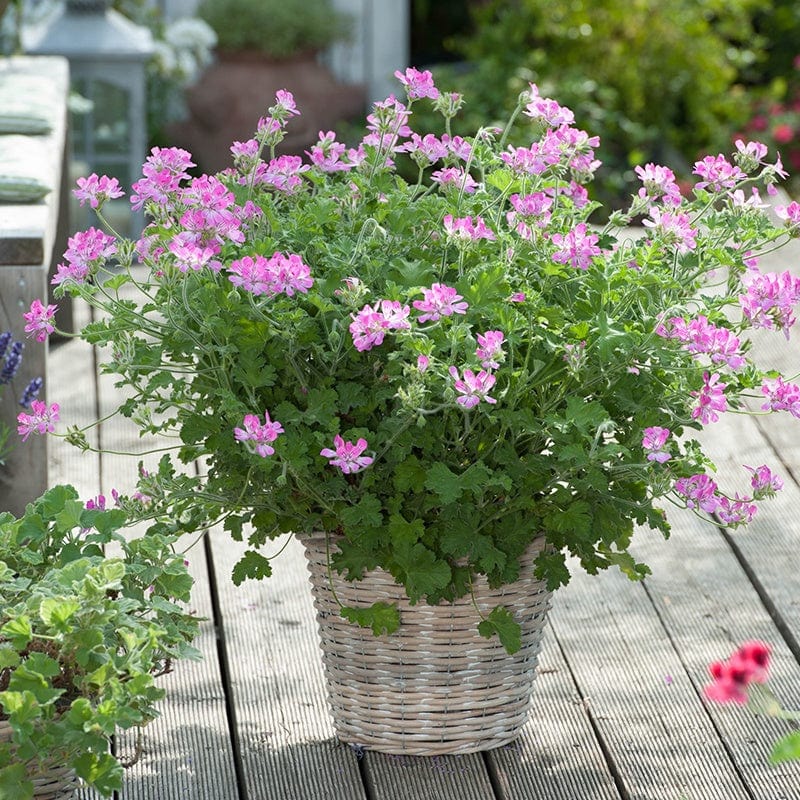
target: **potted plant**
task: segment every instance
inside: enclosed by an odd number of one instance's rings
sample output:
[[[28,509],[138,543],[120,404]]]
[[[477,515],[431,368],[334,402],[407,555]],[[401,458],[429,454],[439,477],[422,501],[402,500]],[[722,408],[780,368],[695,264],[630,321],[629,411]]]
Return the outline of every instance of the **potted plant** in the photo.
[[[197,630],[197,620],[179,605],[188,600],[192,582],[181,555],[173,552],[173,537],[158,534],[128,541],[119,533],[128,516],[120,509],[104,509],[100,499],[83,504],[72,486],[55,486],[29,505],[21,519],[4,512],[0,517],[0,796],[18,798],[66,796],[81,780],[107,797],[121,788],[122,764],[109,750],[109,742],[116,729],[143,726],[157,715],[156,704],[165,695],[154,678],[170,670],[175,660],[199,656],[190,643]],[[103,555],[106,547],[113,545],[118,555]]]
[[[191,150],[202,170],[216,171],[231,165],[228,147],[232,141],[250,139],[253,125],[277,90],[289,84],[304,110],[304,123],[293,130],[282,144],[283,152],[294,152],[312,145],[319,129],[328,129],[341,120],[362,113],[364,108],[364,87],[340,84],[318,59],[318,54],[348,35],[348,18],[335,10],[330,0],[208,0],[200,4],[197,13],[217,34],[216,60],[186,92],[189,120],[169,127],[173,142]]]
[[[376,103],[360,145],[350,149],[325,132],[304,158],[274,155],[288,123],[300,113],[290,92],[280,91],[252,140],[233,144],[234,169],[190,179],[191,155],[182,149],[153,149],[130,199],[151,218],[139,242],[122,241],[96,228],[75,235],[54,279],[59,291],[84,298],[102,313],[80,333],[86,341],[111,349],[107,368],[130,393],[117,409],[148,434],[170,433],[176,445],[138,487],[153,501],[142,513],[164,532],[194,531],[217,519],[248,548],[234,570],[234,582],[270,576],[274,563],[262,552],[269,541],[291,530],[307,545],[324,641],[346,642],[326,660],[339,735],[347,741],[389,751],[450,753],[496,746],[514,737],[525,716],[538,643],[550,592],[569,580],[568,555],[592,573],[615,565],[636,580],[649,571],[628,551],[635,524],[669,534],[664,504],[674,503],[731,526],[745,524],[781,483],[765,464],[742,470],[742,486],[717,486],[710,456],[691,434],[731,411],[744,412],[749,397],[765,412],[800,414],[800,387],[752,361],[747,338],[755,328],[789,334],[800,278],[760,272],[757,259],[800,231],[800,205],[780,209],[785,225],[771,225],[755,186],[773,186],[785,173],[759,143],[739,143],[731,161],[721,155],[698,161],[692,197],[682,197],[670,169],[652,163],[638,169],[642,184],[626,213],[615,213],[602,229],[587,224],[592,208],[583,185],[597,169],[595,138],[571,126],[571,112],[530,85],[505,130],[481,129],[466,140],[447,132],[463,98],[438,92],[429,72],[397,73],[409,99]],[[121,192],[115,179],[94,175],[80,181],[76,196],[98,208]],[[430,101],[443,117],[445,133],[421,138],[412,131],[413,107]],[[44,338],[53,328],[54,307],[39,304],[26,314],[28,333]],[[520,115],[534,123],[540,134],[528,147],[506,147],[509,129]],[[55,408],[20,417],[24,430],[55,428]],[[408,183],[395,172],[400,159],[413,158],[420,178]],[[72,427],[60,435],[87,449],[85,431]],[[624,227],[635,216],[645,216],[642,236]]]

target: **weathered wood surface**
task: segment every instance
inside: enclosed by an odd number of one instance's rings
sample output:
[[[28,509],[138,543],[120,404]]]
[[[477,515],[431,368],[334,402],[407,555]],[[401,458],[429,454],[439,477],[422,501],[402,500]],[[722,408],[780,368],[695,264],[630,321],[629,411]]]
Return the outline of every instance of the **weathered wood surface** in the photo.
[[[52,182],[52,192],[40,202],[25,204],[0,204],[0,332],[11,330],[15,340],[26,340],[20,371],[8,386],[0,387],[0,419],[12,429],[11,441],[14,445],[5,464],[0,470],[0,506],[21,514],[26,503],[38,496],[47,487],[48,439],[32,435],[26,443],[19,442],[16,433],[16,417],[21,410],[18,404],[24,389],[31,379],[41,376],[46,380],[39,399],[46,399],[49,391],[47,344],[25,339],[23,314],[35,298],[46,302],[48,295],[48,275],[59,236],[64,231],[59,226],[59,216],[63,217],[62,178],[66,143],[68,68],[66,60],[58,57],[38,58],[19,57],[0,61],[0,74],[39,75],[53,81],[58,100],[51,109],[52,133],[36,137],[46,155],[46,163],[30,165],[37,175],[43,171]],[[5,137],[0,135],[0,151]]]
[[[775,648],[774,689],[787,706],[800,707],[799,518],[798,420],[781,418],[782,431],[772,443],[763,434],[776,428],[746,417],[728,415],[706,432],[720,467],[719,482],[744,490],[749,482],[740,465],[781,464],[786,487],[747,530],[725,534],[687,513],[674,513],[671,542],[645,530],[636,536],[637,555],[652,565],[654,575],[639,585],[614,572],[592,577],[580,574],[556,596],[540,660],[530,721],[517,744],[487,754],[429,759],[356,752],[335,740],[327,712],[311,600],[300,546],[292,540],[280,557],[274,578],[235,587],[228,576],[240,550],[217,530],[187,555],[197,581],[194,605],[208,618],[199,642],[206,662],[180,665],[168,679],[162,718],[145,729],[143,760],[128,773],[122,800],[182,798],[245,800],[292,798],[359,800],[517,800],[799,800],[800,765],[770,766],[765,758],[774,739],[788,731],[785,724],[751,716],[744,709],[709,705],[701,698],[709,661],[727,656],[738,643],[749,638],[763,638]],[[62,429],[114,401],[107,376],[97,380],[89,349],[74,341],[57,347],[51,363],[52,385],[62,406]],[[136,460],[79,453],[61,444],[53,448],[52,474],[75,483],[86,496],[132,487]],[[133,431],[115,420],[102,429],[104,445],[143,447]],[[796,342],[780,356],[796,362]]]

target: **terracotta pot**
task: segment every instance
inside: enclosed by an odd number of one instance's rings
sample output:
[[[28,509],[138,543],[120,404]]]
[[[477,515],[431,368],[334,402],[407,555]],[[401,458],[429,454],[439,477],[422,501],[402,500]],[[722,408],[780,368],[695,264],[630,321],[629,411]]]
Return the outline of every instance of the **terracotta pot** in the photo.
[[[301,114],[290,121],[287,127],[287,137],[277,149],[279,153],[300,154],[316,141],[320,130],[327,131],[343,119],[363,114],[365,107],[364,87],[338,83],[327,69],[309,53],[284,61],[269,60],[262,53],[246,52],[218,53],[218,60],[206,70],[196,84],[187,91],[186,100],[190,115],[189,119],[170,125],[166,132],[170,142],[191,152],[199,168],[210,173],[233,166],[229,148],[233,141],[245,141],[253,137],[258,121],[274,103],[276,90],[286,89],[292,92]]]

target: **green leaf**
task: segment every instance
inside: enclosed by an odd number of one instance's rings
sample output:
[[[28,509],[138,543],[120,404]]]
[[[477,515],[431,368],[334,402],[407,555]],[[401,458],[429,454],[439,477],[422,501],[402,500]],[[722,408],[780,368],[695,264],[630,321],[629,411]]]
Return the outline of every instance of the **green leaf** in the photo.
[[[13,764],[0,769],[0,800],[29,800],[33,797],[34,787],[27,774],[27,768],[25,764]]]
[[[239,585],[246,579],[261,579],[272,576],[272,570],[270,560],[256,551],[248,550],[235,565],[232,572],[232,579],[235,585]]]
[[[771,763],[776,764],[784,763],[793,760],[800,760],[800,731],[795,731],[778,740],[774,745],[769,759]]]
[[[46,598],[41,602],[39,609],[39,614],[41,618],[47,625],[51,625],[61,632],[69,630],[67,623],[72,616],[80,609],[80,603],[75,599],[68,599]]]
[[[105,796],[109,796],[114,792],[122,789],[123,769],[115,757],[108,753],[95,753],[87,752],[78,757],[73,763],[76,773],[95,789]]]
[[[20,657],[17,651],[8,643],[4,643],[0,645],[0,670],[16,667],[20,661]]]
[[[10,620],[0,629],[0,633],[7,638],[15,649],[22,650],[28,645],[32,637],[32,630],[30,620],[24,616],[20,616]]]
[[[394,484],[397,491],[401,493],[412,492],[418,493],[422,491],[425,485],[426,472],[415,455],[410,455],[402,462],[397,465],[394,471]]]
[[[453,472],[443,463],[437,461],[427,472],[425,483],[425,487],[439,495],[442,505],[448,505],[456,501],[461,496],[463,489],[461,484],[460,477]]]
[[[379,528],[383,523],[382,506],[380,500],[372,494],[367,493],[363,495],[358,503],[343,508],[340,514],[341,521],[345,529],[364,527]]]
[[[503,606],[498,606],[479,624],[478,629],[480,634],[487,639],[496,634],[509,655],[518,652],[521,647],[521,626],[514,619],[511,613]]]
[[[437,558],[435,553],[420,543],[410,546],[399,542],[394,559],[404,573],[403,580],[408,596],[412,603],[416,603],[422,596],[433,595],[445,588],[451,579],[451,568],[447,562]]]
[[[375,636],[379,636],[384,633],[391,634],[398,630],[400,623],[399,611],[395,605],[382,602],[377,602],[366,608],[360,608],[344,606],[340,609],[340,614],[343,618],[360,626],[371,628]]]

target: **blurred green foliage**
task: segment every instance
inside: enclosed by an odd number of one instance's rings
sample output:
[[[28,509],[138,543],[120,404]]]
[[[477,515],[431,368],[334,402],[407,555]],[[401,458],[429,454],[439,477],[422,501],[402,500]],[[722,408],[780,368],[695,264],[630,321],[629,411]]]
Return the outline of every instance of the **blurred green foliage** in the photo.
[[[501,119],[516,103],[519,93],[535,81],[543,94],[574,110],[577,126],[602,139],[598,154],[604,163],[593,186],[594,195],[605,203],[624,202],[634,185],[633,166],[650,161],[666,164],[679,174],[689,172],[694,161],[703,154],[730,150],[730,131],[742,126],[749,116],[750,101],[741,76],[755,76],[765,59],[766,34],[758,33],[753,23],[757,16],[763,24],[771,4],[768,0],[490,0],[472,5],[473,33],[454,44],[470,66],[465,73],[452,68],[437,72],[439,88],[462,91],[470,98],[463,129],[472,128],[476,119]]]

